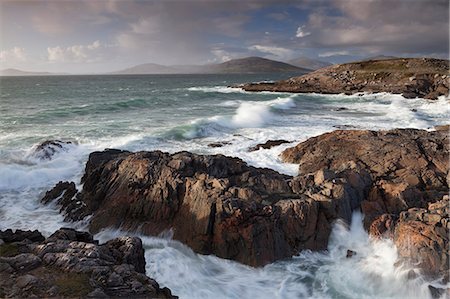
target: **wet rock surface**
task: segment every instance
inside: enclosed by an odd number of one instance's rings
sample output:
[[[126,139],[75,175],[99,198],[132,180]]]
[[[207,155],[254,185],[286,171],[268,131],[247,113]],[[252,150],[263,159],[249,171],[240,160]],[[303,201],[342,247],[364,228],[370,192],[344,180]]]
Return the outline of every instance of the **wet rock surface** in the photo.
[[[174,298],[168,288],[160,288],[157,282],[145,276],[145,269],[144,250],[140,239],[135,237],[123,237],[111,240],[104,244],[99,245],[89,233],[76,231],[72,229],[62,228],[46,239],[38,232],[26,232],[18,230],[14,232],[10,230],[0,231],[0,237],[3,242],[0,246],[0,296],[17,298],[34,297],[80,298],[85,297]]]
[[[271,83],[251,83],[238,85],[246,91],[266,91],[308,93],[312,92],[330,94],[353,94],[363,92],[373,93],[380,92],[386,92],[400,94],[407,98],[413,98],[417,97],[429,99],[435,99],[442,95],[449,96],[449,60],[426,58],[399,58],[397,59],[365,61],[330,66],[305,75]]]
[[[352,185],[362,192],[356,197],[360,199],[360,207],[365,216],[364,223],[370,234],[375,237],[385,237],[393,239],[399,250],[399,256],[418,267],[427,276],[433,277],[446,276],[448,281],[449,260],[448,255],[448,243],[449,227],[448,210],[449,154],[449,136],[446,130],[431,131],[407,129],[385,131],[336,131],[317,136],[286,150],[280,155],[284,161],[299,164],[299,178],[309,174],[314,174],[315,184],[319,183],[324,178],[333,179],[336,171],[341,172],[348,182],[347,187]],[[361,180],[361,172],[367,175]],[[332,211],[339,211],[333,206]],[[318,179],[316,173],[321,173]],[[340,217],[345,219],[341,213]]]
[[[51,160],[55,154],[56,154],[63,151],[67,151],[69,146],[75,145],[73,144],[75,143],[71,141],[51,140],[46,140],[35,147],[32,154],[33,156],[43,160]]]
[[[365,216],[365,226],[368,230],[374,219],[383,214],[390,214],[397,215],[401,212],[413,207],[425,208],[429,202],[439,201],[448,192],[449,156],[449,138],[446,131],[431,131],[408,129],[397,129],[386,131],[371,131],[349,130],[336,131],[311,138],[295,147],[287,149],[281,153],[282,161],[299,164],[299,175],[320,171],[346,171],[348,178],[358,184],[352,177],[355,168],[365,171],[369,174],[371,182],[367,184],[368,192],[361,203],[361,209]]]
[[[412,264],[416,265],[427,276],[443,277],[446,284],[449,280],[449,236],[450,222],[449,213],[450,209],[448,196],[445,196],[442,200],[435,203],[430,203],[427,208],[412,208],[401,213],[398,221],[395,227],[393,239],[398,249],[399,255]]]
[[[249,148],[248,149],[249,152],[256,151],[260,149],[269,149],[273,147],[278,146],[282,144],[290,143],[290,141],[289,141],[281,139],[279,140],[269,140],[264,143],[258,144]]]

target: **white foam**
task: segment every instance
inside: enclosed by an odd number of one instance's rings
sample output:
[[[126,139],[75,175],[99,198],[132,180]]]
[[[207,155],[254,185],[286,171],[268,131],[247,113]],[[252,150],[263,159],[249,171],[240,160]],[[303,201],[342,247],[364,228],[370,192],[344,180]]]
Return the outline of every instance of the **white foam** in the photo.
[[[217,104],[218,106],[227,107],[235,107],[239,106],[242,102],[243,101],[233,100],[229,100],[227,101],[221,102]]]
[[[156,280],[163,286],[169,287],[173,293],[183,299],[222,298],[233,299],[262,298],[350,298],[385,299],[408,298],[426,299],[431,298],[427,282],[420,279],[406,279],[411,268],[395,266],[399,256],[392,242],[387,240],[371,240],[363,228],[361,215],[356,213],[353,217],[351,228],[347,228],[345,224],[335,223],[327,252],[318,252],[304,251],[290,259],[273,263],[262,268],[253,268],[228,260],[221,259],[214,256],[198,255],[181,243],[169,239],[140,236],[143,240],[147,264],[146,269],[148,275]],[[119,231],[108,229],[95,236],[103,241],[125,234]],[[352,258],[346,258],[347,248],[357,252]]]
[[[245,93],[247,92],[240,88],[239,88],[223,86],[215,86],[211,87],[191,87],[187,89],[190,91],[197,91],[209,93]]]
[[[207,86],[203,87],[191,87],[187,89],[190,91],[202,92],[209,93],[234,93],[251,94],[255,94],[255,92],[247,91],[243,89],[238,87],[220,86]],[[261,91],[256,93],[258,94],[269,95],[281,95],[290,94],[292,93],[283,92]]]
[[[232,125],[238,128],[248,127],[247,128],[261,127],[267,122],[271,120],[273,116],[268,106],[254,103],[249,103],[245,102],[240,105],[235,114],[232,118]]]

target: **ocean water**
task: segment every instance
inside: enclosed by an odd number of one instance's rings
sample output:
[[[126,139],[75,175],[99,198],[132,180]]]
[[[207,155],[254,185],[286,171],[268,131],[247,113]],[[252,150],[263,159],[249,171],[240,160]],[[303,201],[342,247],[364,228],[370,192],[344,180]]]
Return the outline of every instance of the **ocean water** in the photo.
[[[86,223],[65,223],[56,206],[39,204],[42,194],[60,180],[71,180],[78,184],[90,151],[117,148],[131,150],[159,150],[173,152],[184,150],[205,154],[220,153],[241,158],[251,165],[271,168],[290,175],[297,174],[297,165],[281,163],[278,155],[282,150],[308,138],[335,129],[371,129],[412,128],[431,129],[436,125],[448,123],[448,99],[442,98],[436,101],[420,99],[405,99],[399,95],[386,94],[334,95],[271,93],[248,93],[228,85],[252,81],[275,80],[287,77],[279,74],[254,75],[77,76],[41,77],[0,77],[0,228],[38,229],[47,235],[62,226],[86,229]],[[394,267],[397,257],[396,249],[390,241],[372,241],[362,229],[361,215],[355,213],[351,227],[336,222],[327,252],[301,252],[298,256],[271,264],[263,268],[253,268],[212,256],[197,255],[184,245],[170,239],[170,235],[157,237],[143,237],[146,250],[147,274],[182,298],[430,298],[428,284],[439,286],[438,281],[428,282],[420,276],[412,280],[407,280],[408,267]],[[48,139],[57,139],[74,142],[49,160],[42,160],[35,156],[33,151],[37,144]],[[270,139],[285,139],[293,142],[267,150],[263,149],[249,153],[246,148]],[[95,236],[103,241],[125,233],[119,230],[105,230]],[[345,259],[347,248],[357,251],[356,258]],[[208,144],[221,141],[230,143],[218,148],[210,148]]]

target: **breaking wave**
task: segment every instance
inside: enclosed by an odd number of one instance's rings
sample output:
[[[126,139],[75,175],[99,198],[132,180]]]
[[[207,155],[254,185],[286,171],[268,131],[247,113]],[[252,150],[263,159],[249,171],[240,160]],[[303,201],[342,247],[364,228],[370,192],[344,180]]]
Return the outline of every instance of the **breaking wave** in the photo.
[[[181,139],[187,139],[200,138],[210,136],[220,132],[227,132],[234,129],[247,128],[262,128],[267,124],[277,119],[277,110],[287,110],[296,106],[294,100],[294,96],[284,98],[280,97],[273,100],[267,101],[252,101],[240,102],[238,107],[233,115],[229,116],[224,115],[211,117],[204,119],[197,119],[188,124],[175,127],[171,129],[163,135],[166,137],[171,137],[178,140]]]
[[[408,272],[417,270],[410,267],[397,265],[398,257],[396,248],[392,242],[387,240],[372,240],[363,229],[361,213],[354,213],[350,227],[341,222],[335,223],[327,251],[319,252],[304,251],[292,258],[270,264],[262,268],[254,268],[210,255],[206,256],[194,253],[191,249],[179,242],[166,238],[140,236],[143,240],[147,264],[146,268],[147,274],[161,284],[170,288],[174,294],[184,299],[216,298],[220,299],[281,298],[340,298],[395,299],[400,298],[425,299],[432,298],[428,288],[429,284],[442,287],[435,282],[426,281],[421,278],[408,279]],[[95,236],[101,240],[108,240],[126,233],[108,228]],[[357,253],[351,258],[346,258],[346,253],[349,248]]]

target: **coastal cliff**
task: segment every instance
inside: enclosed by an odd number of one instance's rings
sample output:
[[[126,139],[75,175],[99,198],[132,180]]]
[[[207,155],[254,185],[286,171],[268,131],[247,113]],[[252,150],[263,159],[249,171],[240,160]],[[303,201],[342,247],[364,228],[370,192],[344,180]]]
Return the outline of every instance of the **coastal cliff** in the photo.
[[[363,61],[329,66],[305,75],[271,83],[248,83],[237,86],[247,91],[259,91],[290,92],[297,93],[352,94],[364,92],[371,93],[387,92],[397,94],[401,94],[406,98],[417,98],[436,99],[441,95],[449,96],[449,60],[426,58],[398,58],[394,59]]]

